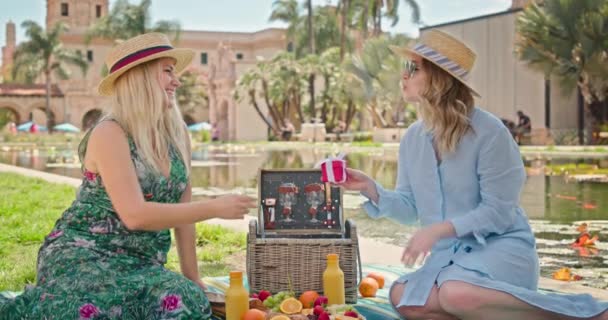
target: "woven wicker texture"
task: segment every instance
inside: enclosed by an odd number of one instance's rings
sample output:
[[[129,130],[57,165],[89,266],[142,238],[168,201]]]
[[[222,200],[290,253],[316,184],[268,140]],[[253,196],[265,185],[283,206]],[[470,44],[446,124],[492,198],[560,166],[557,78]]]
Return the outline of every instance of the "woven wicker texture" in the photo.
[[[340,260],[339,264],[344,274],[346,303],[356,303],[358,292],[358,281],[361,277],[360,259],[356,229],[352,221],[346,220],[344,238],[327,238],[305,239],[283,238],[259,238],[257,221],[250,221],[247,243],[247,273],[250,287],[252,292],[258,292],[262,290],[267,290],[273,293],[289,290],[291,286],[298,296],[303,292],[309,290],[314,290],[323,293],[322,275],[326,267],[326,254],[334,253],[338,254]]]

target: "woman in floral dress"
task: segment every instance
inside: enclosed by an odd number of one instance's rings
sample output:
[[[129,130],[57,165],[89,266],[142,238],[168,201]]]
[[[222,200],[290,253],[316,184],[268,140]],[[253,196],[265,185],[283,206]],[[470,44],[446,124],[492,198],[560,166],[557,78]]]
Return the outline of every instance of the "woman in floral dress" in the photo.
[[[113,97],[109,114],[86,134],[78,149],[83,167],[83,182],[72,205],[68,208],[45,239],[38,256],[37,284],[14,299],[0,302],[0,319],[207,319],[211,317],[211,309],[199,276],[195,252],[195,232],[194,223],[211,218],[240,219],[255,205],[253,199],[238,195],[229,195],[212,200],[191,202],[190,169],[190,145],[181,114],[175,102],[175,92],[180,83],[176,75],[192,61],[193,51],[186,49],[174,49],[164,34],[150,33],[130,39],[112,49],[106,61],[110,73],[99,85],[99,94]],[[168,270],[164,266],[171,243],[170,228],[174,229],[183,276]]]

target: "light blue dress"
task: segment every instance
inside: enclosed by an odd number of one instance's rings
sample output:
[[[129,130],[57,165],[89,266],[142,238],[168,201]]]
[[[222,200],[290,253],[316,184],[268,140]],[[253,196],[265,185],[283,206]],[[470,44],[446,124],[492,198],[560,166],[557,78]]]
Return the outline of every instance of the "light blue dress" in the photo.
[[[419,223],[424,226],[444,221],[451,221],[458,237],[440,240],[433,248],[424,265],[416,271],[400,278],[398,282],[407,282],[407,288],[398,306],[420,306],[424,305],[434,284],[440,285],[447,280],[463,281],[478,286],[506,292],[528,303],[553,312],[570,316],[583,317],[595,316],[608,309],[608,303],[600,302],[585,294],[577,295],[547,294],[538,292],[539,265],[534,236],[525,213],[519,205],[520,193],[526,177],[519,149],[508,130],[497,117],[476,107],[470,115],[472,130],[463,137],[454,153],[442,156],[442,163],[438,163],[432,144],[432,136],[419,121],[410,126],[400,145],[397,183],[394,191],[387,190],[376,184],[379,196],[377,204],[369,201],[363,205],[371,218],[387,217],[404,224]]]

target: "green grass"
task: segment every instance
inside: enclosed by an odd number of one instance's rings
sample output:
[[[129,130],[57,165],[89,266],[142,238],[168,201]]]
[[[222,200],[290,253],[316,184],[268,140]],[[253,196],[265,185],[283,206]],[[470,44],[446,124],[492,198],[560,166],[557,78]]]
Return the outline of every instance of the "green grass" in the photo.
[[[9,173],[0,173],[0,226],[2,226],[0,236],[0,290],[21,291],[26,284],[35,283],[37,253],[44,238],[50,231],[56,221],[75,198],[75,189],[67,185],[52,184],[42,180]],[[236,268],[242,269],[246,246],[246,234],[234,232],[223,227],[199,223],[197,227],[197,254],[201,276],[211,276],[226,275],[231,269]],[[169,253],[167,267],[179,273],[179,262],[174,244]]]

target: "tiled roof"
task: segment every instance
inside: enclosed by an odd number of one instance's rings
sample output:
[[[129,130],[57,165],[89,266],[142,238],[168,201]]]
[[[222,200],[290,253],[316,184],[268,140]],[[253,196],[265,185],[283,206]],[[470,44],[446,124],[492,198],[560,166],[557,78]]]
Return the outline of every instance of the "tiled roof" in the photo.
[[[0,84],[0,96],[46,96],[46,84]],[[63,93],[57,85],[51,85],[51,97],[62,97],[65,95]]]

